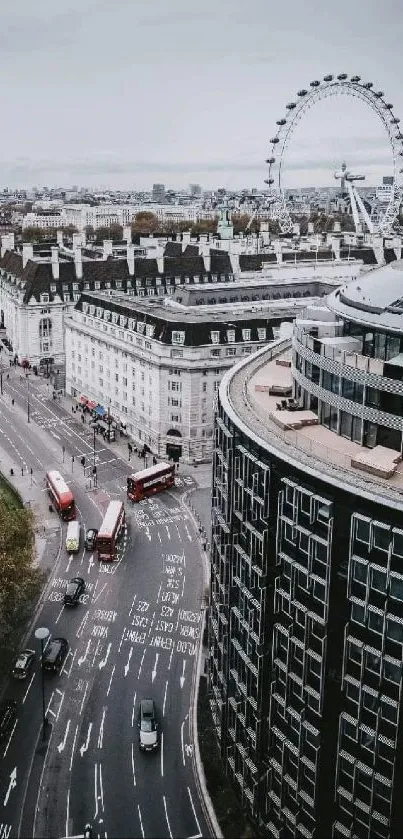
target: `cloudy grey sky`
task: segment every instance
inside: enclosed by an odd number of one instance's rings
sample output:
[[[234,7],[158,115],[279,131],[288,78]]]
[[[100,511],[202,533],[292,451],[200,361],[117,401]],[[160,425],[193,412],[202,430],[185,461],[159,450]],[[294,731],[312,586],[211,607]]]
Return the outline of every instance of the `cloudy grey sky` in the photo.
[[[298,90],[327,73],[357,73],[383,90],[403,120],[403,0],[285,0],[203,0],[199,4],[188,0],[35,0],[15,0],[8,5],[2,0],[0,54],[2,89],[0,120],[0,186],[79,185],[147,189],[157,180],[177,188],[196,181],[206,187],[261,187],[265,174],[264,162],[277,122]],[[365,174],[368,183],[376,183],[392,170],[387,137],[375,114],[360,102],[344,96],[318,103],[301,121],[290,144],[285,163],[283,186],[334,184],[333,171],[345,157],[349,166]]]

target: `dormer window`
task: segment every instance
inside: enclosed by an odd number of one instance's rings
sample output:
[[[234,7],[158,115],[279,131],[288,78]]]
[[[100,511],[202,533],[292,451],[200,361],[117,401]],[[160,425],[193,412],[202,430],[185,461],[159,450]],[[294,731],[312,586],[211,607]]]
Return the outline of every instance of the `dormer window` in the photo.
[[[147,324],[146,327],[146,333],[147,337],[152,338],[154,335],[155,328],[154,324]]]
[[[258,328],[257,331],[258,335],[258,339],[261,341],[265,341],[266,339],[266,328]]]
[[[137,330],[139,333],[144,334],[146,325],[144,321],[138,321],[137,326]]]
[[[94,286],[95,290],[100,290],[100,283],[99,281],[95,281]]]
[[[244,341],[250,341],[251,339],[251,329],[242,329],[242,337]]]
[[[40,295],[40,302],[43,303],[48,303],[49,301],[49,294],[45,293],[44,293]]]
[[[218,344],[220,341],[220,335],[219,331],[211,331],[210,336],[211,338],[211,342],[214,344]]]
[[[82,305],[82,310],[84,314],[87,314],[89,310],[89,304],[87,302],[83,302]]]
[[[118,320],[118,316],[117,313],[113,312],[112,315],[112,322],[115,324],[117,324]]]
[[[50,287],[50,292],[53,294],[57,293],[56,292],[56,286],[55,284],[51,284]]]
[[[231,329],[227,330],[227,342],[230,343],[234,343],[236,339],[236,336],[235,329]]]
[[[73,291],[79,291],[79,284],[77,283],[73,283]]]

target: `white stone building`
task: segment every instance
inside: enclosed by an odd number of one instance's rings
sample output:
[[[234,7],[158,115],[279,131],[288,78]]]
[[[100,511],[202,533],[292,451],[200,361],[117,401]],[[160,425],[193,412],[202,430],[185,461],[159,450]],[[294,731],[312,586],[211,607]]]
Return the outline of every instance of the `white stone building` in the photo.
[[[260,293],[260,300],[251,302],[251,287],[232,282],[209,287],[197,287],[177,290],[174,296],[165,299],[129,300],[126,295],[115,295],[83,293],[73,312],[66,317],[66,391],[78,399],[84,396],[99,403],[117,421],[124,422],[131,438],[138,444],[147,446],[160,458],[174,457],[188,463],[211,461],[213,449],[213,411],[214,399],[223,373],[239,358],[272,340],[283,322],[290,322],[307,303],[303,299],[263,300],[266,284],[256,283],[255,291]],[[210,303],[212,293],[216,302]]]

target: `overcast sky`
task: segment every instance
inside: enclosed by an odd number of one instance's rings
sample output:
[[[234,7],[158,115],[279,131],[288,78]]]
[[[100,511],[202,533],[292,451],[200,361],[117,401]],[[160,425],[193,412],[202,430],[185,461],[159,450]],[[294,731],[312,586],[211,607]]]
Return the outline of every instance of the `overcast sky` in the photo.
[[[2,89],[0,119],[0,186],[80,185],[148,189],[154,181],[178,188],[196,182],[207,188],[261,187],[266,174],[264,163],[276,125],[298,89],[328,73],[356,73],[382,89],[403,120],[403,0],[286,0],[203,0],[197,3],[186,0],[35,0],[15,0],[7,5],[3,0],[1,13],[0,50]],[[333,173],[343,159],[372,185],[391,172],[391,157],[386,134],[376,115],[359,101],[343,96],[317,103],[301,121],[294,134],[285,159],[283,186],[334,185]]]

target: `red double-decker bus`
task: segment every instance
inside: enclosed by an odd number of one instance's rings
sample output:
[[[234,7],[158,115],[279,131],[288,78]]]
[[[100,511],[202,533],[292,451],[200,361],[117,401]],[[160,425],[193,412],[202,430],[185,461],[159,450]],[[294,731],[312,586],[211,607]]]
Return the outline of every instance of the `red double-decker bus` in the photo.
[[[114,561],[117,557],[117,544],[120,537],[122,535],[125,523],[125,511],[123,502],[115,500],[110,502],[107,509],[102,523],[96,538],[96,547],[98,554],[99,561]]]
[[[55,507],[63,520],[69,521],[76,519],[76,511],[75,502],[73,494],[62,475],[57,470],[53,470],[46,473],[46,483],[48,492]]]
[[[161,462],[139,471],[134,474],[127,479],[127,496],[132,502],[137,502],[148,496],[173,486],[175,482],[175,464],[169,464],[165,462]]]

